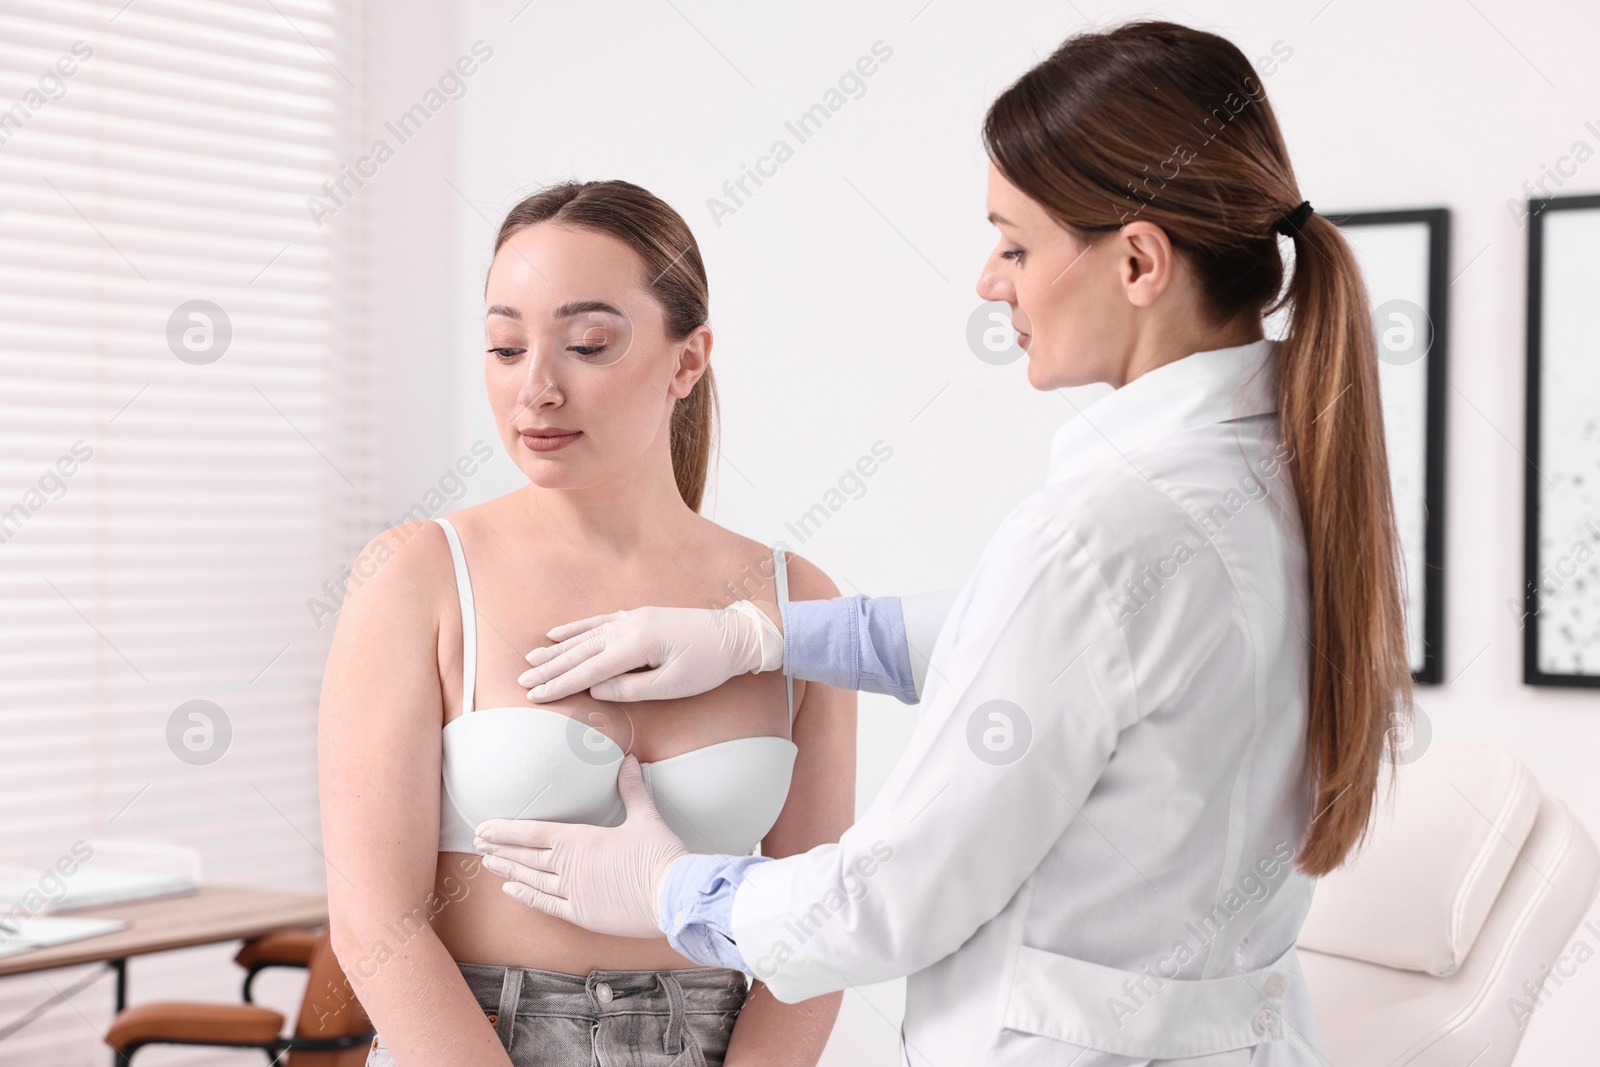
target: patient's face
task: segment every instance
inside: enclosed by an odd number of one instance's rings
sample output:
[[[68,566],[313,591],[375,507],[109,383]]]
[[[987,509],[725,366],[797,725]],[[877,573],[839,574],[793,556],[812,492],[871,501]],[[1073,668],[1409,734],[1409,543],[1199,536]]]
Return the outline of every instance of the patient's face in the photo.
[[[699,373],[681,371],[679,356],[685,344],[667,339],[662,308],[645,284],[642,261],[625,243],[607,234],[553,223],[538,223],[516,232],[502,245],[491,264],[486,289],[486,386],[503,447],[529,478],[540,487],[568,489],[609,486],[623,491],[664,458],[673,400],[686,394]]]

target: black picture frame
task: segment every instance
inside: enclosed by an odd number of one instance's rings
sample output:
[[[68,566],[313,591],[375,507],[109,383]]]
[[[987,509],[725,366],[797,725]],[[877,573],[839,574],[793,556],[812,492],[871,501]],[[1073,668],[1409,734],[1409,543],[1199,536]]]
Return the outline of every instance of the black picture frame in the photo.
[[[1525,433],[1523,560],[1524,568],[1523,611],[1521,621],[1523,633],[1523,683],[1532,686],[1600,688],[1600,663],[1593,668],[1597,673],[1554,673],[1540,668],[1540,634],[1541,506],[1542,437],[1544,360],[1543,337],[1545,322],[1544,256],[1546,248],[1546,221],[1548,214],[1570,211],[1600,211],[1600,194],[1546,198],[1535,198],[1528,200]]]
[[[1408,575],[1408,582],[1420,584],[1423,647],[1420,667],[1413,667],[1413,683],[1433,686],[1444,682],[1446,477],[1449,340],[1449,270],[1451,242],[1451,216],[1449,208],[1436,207],[1328,214],[1329,219],[1342,228],[1422,223],[1427,229],[1427,294],[1425,308],[1429,333],[1423,409],[1424,443],[1422,575]],[[1407,590],[1408,605],[1415,590]]]

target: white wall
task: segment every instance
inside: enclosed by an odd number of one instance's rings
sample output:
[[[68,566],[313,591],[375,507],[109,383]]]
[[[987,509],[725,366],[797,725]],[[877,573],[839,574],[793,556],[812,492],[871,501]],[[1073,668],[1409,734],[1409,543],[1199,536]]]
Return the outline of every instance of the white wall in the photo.
[[[1600,784],[1590,765],[1600,746],[1600,693],[1530,689],[1520,684],[1520,631],[1505,602],[1520,595],[1525,234],[1505,206],[1580,139],[1600,149],[1600,72],[1589,53],[1600,36],[1600,9],[1584,4],[1311,2],[1078,7],[1040,0],[997,7],[964,0],[816,4],[790,14],[697,2],[569,5],[463,2],[452,37],[431,5],[414,2],[375,47],[392,50],[391,100],[415,99],[478,39],[494,54],[373,184],[372,313],[394,356],[389,398],[396,468],[384,501],[394,515],[410,506],[478,436],[494,442],[481,393],[481,290],[494,232],[507,207],[555,179],[628,178],[677,206],[695,230],[711,274],[716,369],[724,403],[724,459],[707,512],[749,536],[786,542],[829,572],[846,592],[891,593],[959,584],[1002,514],[1041,481],[1051,432],[1105,387],[1043,395],[1028,388],[1022,362],[995,368],[974,358],[964,341],[976,274],[994,238],[983,214],[985,162],[977,132],[988,101],[1073,30],[1139,15],[1171,18],[1230,36],[1252,58],[1283,42],[1293,54],[1266,82],[1306,196],[1322,211],[1444,205],[1455,211],[1452,289],[1446,684],[1419,694],[1438,738],[1488,741],[1513,751],[1600,836]],[[740,209],[716,223],[706,202],[787,133],[783,124],[813,105],[880,39],[893,55]],[[1521,1062],[1554,1062],[1599,1037],[1600,964],[1588,964],[1554,996],[1531,1024]],[[894,1063],[901,983],[849,993],[826,1063]],[[869,801],[910,728],[912,714],[888,698],[862,697],[861,803]],[[894,456],[808,541],[785,529],[881,438]],[[503,456],[470,483],[469,503],[514,488],[521,476]],[[1600,161],[1589,162],[1554,194],[1600,190]]]

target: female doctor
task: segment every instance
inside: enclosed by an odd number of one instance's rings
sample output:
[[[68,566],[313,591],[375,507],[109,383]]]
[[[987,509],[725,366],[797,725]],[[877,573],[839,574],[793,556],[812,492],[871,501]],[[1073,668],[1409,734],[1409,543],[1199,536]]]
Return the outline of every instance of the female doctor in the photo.
[[[649,699],[705,691],[739,671],[782,667],[793,676],[920,697],[924,714],[880,793],[840,841],[788,858],[689,854],[656,812],[631,755],[619,776],[628,816],[619,827],[496,819],[477,828],[486,863],[527,904],[599,932],[667,938],[691,960],[744,969],[784,1002],[908,975],[902,1057],[916,1067],[1067,1064],[1308,1065],[1327,1062],[1294,947],[1317,877],[1337,867],[1365,833],[1392,718],[1411,709],[1397,554],[1368,301],[1355,259],[1337,228],[1302,201],[1277,123],[1250,62],[1226,39],[1178,25],[1146,22],[1074,37],[1005,91],[985,116],[989,218],[1002,235],[977,284],[981,298],[1009,303],[1034,389],[1110,382],[1114,390],[1056,433],[1046,483],[1007,516],[957,595],[913,602],[865,598],[717,611],[647,607],[559,627],[524,679],[546,701],[588,687],[598,699]],[[1292,314],[1284,341],[1263,340],[1262,317],[1287,302]],[[1293,275],[1285,292],[1279,234],[1293,243]],[[912,645],[927,652],[925,683],[913,676]]]

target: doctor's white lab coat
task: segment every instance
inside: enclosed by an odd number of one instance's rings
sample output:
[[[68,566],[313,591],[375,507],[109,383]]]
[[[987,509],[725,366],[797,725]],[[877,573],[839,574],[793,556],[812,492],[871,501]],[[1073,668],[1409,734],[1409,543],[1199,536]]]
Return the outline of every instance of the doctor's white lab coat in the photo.
[[[1300,521],[1275,409],[1271,340],[1193,354],[1148,372],[1084,410],[1054,438],[1048,482],[1006,517],[956,601],[932,651],[918,725],[882,790],[839,842],[753,867],[735,895],[730,927],[748,966],[784,1002],[908,974],[901,1062],[916,1067],[995,1065],[1303,1067],[1327,1062],[1294,947],[1315,883],[1290,865],[1306,832],[1309,802],[1301,790],[1306,723],[1307,575]]]

